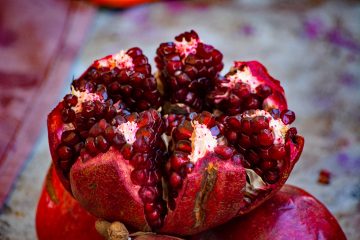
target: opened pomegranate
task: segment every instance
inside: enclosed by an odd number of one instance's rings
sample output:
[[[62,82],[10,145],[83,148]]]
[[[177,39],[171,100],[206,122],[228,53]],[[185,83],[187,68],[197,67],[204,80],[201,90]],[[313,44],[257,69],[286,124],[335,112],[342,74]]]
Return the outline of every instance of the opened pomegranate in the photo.
[[[57,173],[64,186],[79,202],[86,209],[95,216],[111,221],[119,221],[136,230],[161,232],[169,234],[186,235],[197,233],[226,222],[255,208],[275,193],[285,182],[302,151],[303,139],[290,124],[295,120],[295,113],[288,110],[283,90],[278,81],[269,76],[265,68],[257,62],[235,62],[233,77],[222,78],[219,72],[222,68],[222,54],[214,48],[201,42],[197,34],[193,31],[178,35],[175,43],[161,44],[157,52],[156,62],[159,69],[157,81],[151,74],[151,69],[147,59],[138,47],[97,60],[77,79],[72,82],[71,90],[50,114],[48,120],[50,150]],[[232,100],[234,95],[244,103],[235,105]],[[246,90],[250,93],[246,95],[237,94]]]
[[[235,219],[221,226],[192,237],[191,240],[239,240],[237,239],[248,240],[260,239],[267,240],[283,240],[292,239],[296,240],[311,239],[345,240],[346,236],[335,218],[323,204],[310,194],[299,188],[290,185],[286,185],[270,199],[258,208],[246,215]]]

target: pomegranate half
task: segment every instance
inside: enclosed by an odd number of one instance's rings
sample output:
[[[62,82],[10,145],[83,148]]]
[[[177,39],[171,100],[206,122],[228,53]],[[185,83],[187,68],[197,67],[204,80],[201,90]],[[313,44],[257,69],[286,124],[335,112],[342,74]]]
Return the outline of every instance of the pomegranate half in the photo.
[[[158,70],[155,78],[151,72],[151,67],[141,49],[137,47],[98,59],[78,78],[73,80],[70,91],[48,116],[49,146],[55,168],[63,185],[85,209],[95,216],[110,221],[119,221],[136,230],[161,232],[166,234],[191,235],[224,223],[237,216],[247,213],[275,194],[285,182],[302,151],[304,140],[291,125],[295,118],[295,113],[288,110],[284,92],[279,82],[270,76],[264,66],[257,62],[236,62],[228,74],[222,77],[220,72],[223,67],[222,54],[215,48],[202,42],[195,31],[191,31],[178,35],[173,42],[161,43],[157,51],[156,62]]]

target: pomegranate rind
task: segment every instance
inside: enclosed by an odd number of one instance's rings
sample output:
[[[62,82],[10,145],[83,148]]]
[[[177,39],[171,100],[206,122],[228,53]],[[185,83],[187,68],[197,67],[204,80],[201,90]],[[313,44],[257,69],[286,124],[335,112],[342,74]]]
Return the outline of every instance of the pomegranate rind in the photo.
[[[275,195],[261,206],[245,216],[237,218],[223,225],[216,228],[192,237],[191,240],[218,240],[222,239],[233,240],[242,239],[242,240],[265,239],[279,240],[292,239],[296,240],[311,239],[328,239],[345,240],[346,237],[335,217],[331,213],[319,200],[302,189],[289,185],[284,185]]]
[[[53,166],[51,166],[48,171],[40,197],[37,208],[36,215],[36,232],[39,240],[49,240],[47,239],[60,240],[66,239],[69,240],[83,240],[91,238],[93,240],[102,240],[103,238],[96,232],[95,225],[96,217],[93,216],[80,206],[78,202],[65,190]]]
[[[245,207],[239,210],[237,216],[241,216],[249,212],[258,207],[262,204],[269,199],[280,190],[287,180],[290,174],[296,163],[299,159],[303,150],[304,144],[304,137],[297,135],[294,140],[290,140],[290,139],[286,142],[287,146],[287,153],[289,157],[289,161],[285,161],[284,172],[283,171],[280,178],[277,183],[268,185],[268,189],[264,192],[260,192],[256,197],[256,200],[252,202],[244,203]]]
[[[250,70],[253,77],[257,78],[260,84],[265,84],[269,86],[272,90],[272,94],[265,99],[263,105],[263,109],[269,111],[275,108],[281,111],[287,109],[287,102],[285,96],[284,88],[280,85],[280,81],[272,77],[268,72],[267,68],[258,61],[234,61],[234,67],[247,66]]]
[[[121,153],[116,149],[112,147],[105,153],[101,153],[85,162],[79,157],[72,167],[70,173],[70,180],[72,192],[74,196],[82,206],[95,216],[111,221],[119,221],[140,231],[151,231],[145,219],[143,203],[138,194],[140,186],[133,184],[129,175],[133,169],[129,163],[129,161],[124,159]]]
[[[67,178],[61,170],[59,159],[56,152],[56,148],[57,148],[61,141],[61,135],[65,129],[65,125],[62,120],[61,115],[61,108],[62,102],[60,102],[52,111],[48,116],[47,122],[48,130],[48,139],[50,152],[52,159],[53,164],[54,164],[57,175],[59,179],[69,193],[71,193],[71,188],[69,179]]]
[[[178,193],[178,197],[175,199],[176,207],[173,211],[169,210],[164,222],[164,226],[160,230],[161,233],[184,235],[192,235],[224,223],[236,216],[238,209],[242,207],[242,203],[236,199],[243,199],[243,191],[246,181],[246,176],[244,168],[240,165],[233,164],[230,159],[224,160],[220,160],[210,155],[206,155],[196,163],[193,173],[188,174],[183,183],[183,187]]]

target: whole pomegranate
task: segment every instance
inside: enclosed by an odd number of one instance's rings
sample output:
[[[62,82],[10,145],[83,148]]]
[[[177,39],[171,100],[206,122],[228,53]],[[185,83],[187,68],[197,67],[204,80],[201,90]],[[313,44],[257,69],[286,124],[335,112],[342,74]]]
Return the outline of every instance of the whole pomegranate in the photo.
[[[289,185],[285,185],[274,196],[252,212],[244,216],[234,219],[223,225],[192,237],[191,240],[235,240],[239,239],[246,240],[284,240],[291,239],[295,240],[312,239],[345,240],[346,236],[335,218],[324,205],[311,195],[303,190],[297,187]]]
[[[223,68],[222,54],[215,48],[202,42],[196,32],[190,31],[175,37],[175,41],[160,44],[155,60],[158,68],[156,79],[151,72],[151,67],[141,49],[136,47],[97,60],[78,78],[72,81],[71,90],[48,116],[49,145],[54,165],[61,181],[65,187],[85,209],[95,216],[110,221],[119,221],[136,230],[181,235],[191,235],[224,223],[255,208],[278,191],[285,182],[302,151],[304,140],[290,124],[295,120],[295,113],[288,109],[283,90],[278,81],[270,76],[264,66],[257,62],[236,62],[228,74],[222,77],[219,71]]]
[[[103,240],[102,236],[98,234],[95,228],[95,224],[96,218],[83,209],[75,199],[65,190],[56,173],[54,168],[51,166],[47,174],[41,194],[36,213],[36,231],[39,240],[65,240],[63,239],[72,240]]]

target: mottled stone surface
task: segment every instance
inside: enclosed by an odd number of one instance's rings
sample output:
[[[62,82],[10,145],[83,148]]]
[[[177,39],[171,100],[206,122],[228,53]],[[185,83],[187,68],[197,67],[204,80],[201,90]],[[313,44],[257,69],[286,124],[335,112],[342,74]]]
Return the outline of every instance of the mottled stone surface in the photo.
[[[185,30],[195,29],[203,40],[215,46],[224,53],[225,73],[234,60],[259,60],[266,66],[271,74],[282,82],[288,99],[289,108],[297,113],[296,127],[306,140],[304,151],[288,182],[303,188],[321,200],[337,218],[350,240],[360,239],[360,234],[357,230],[360,225],[360,212],[359,208],[360,196],[360,111],[360,4],[355,2],[317,1],[303,1],[296,6],[288,5],[283,1],[277,5],[268,5],[260,1],[244,1],[240,3],[226,1],[217,5],[195,5],[188,3],[161,3],[134,8],[126,11],[117,11],[99,10],[90,33],[71,75],[77,76],[96,58],[135,46],[141,46],[152,62],[158,43],[172,40],[173,36]],[[50,161],[44,123],[44,131],[23,171],[20,176],[3,212],[0,216],[0,239],[34,239],[34,220],[35,208],[42,181]],[[326,185],[318,183],[319,172],[324,169],[331,173],[330,183]]]

